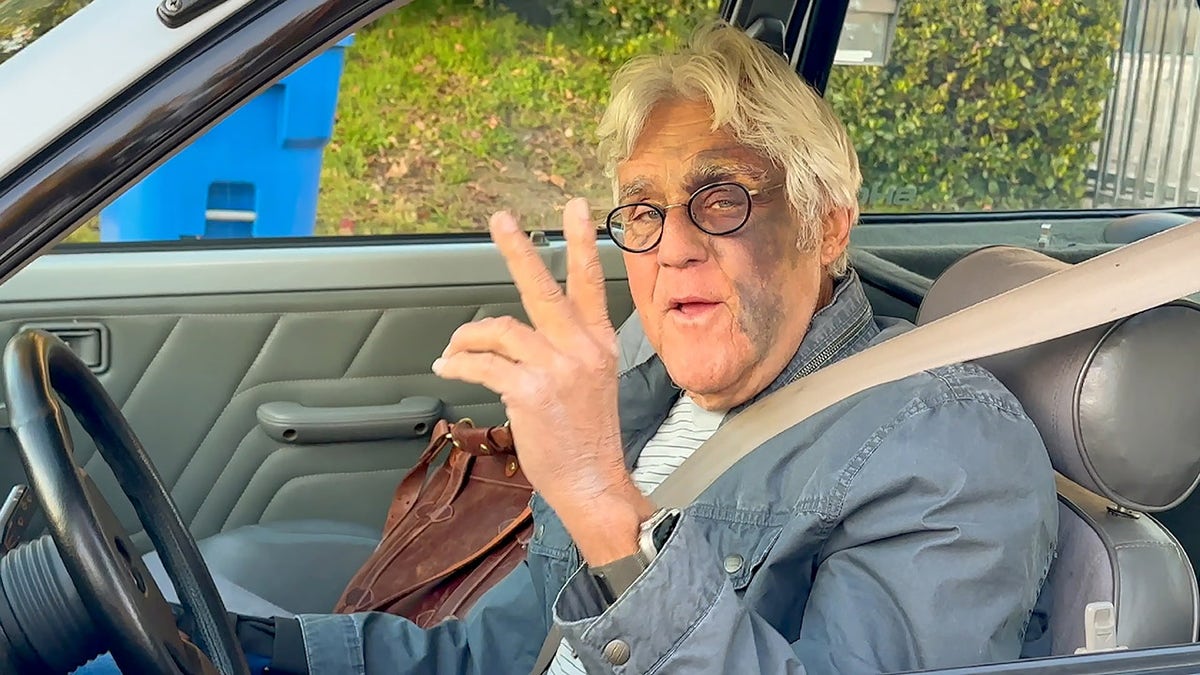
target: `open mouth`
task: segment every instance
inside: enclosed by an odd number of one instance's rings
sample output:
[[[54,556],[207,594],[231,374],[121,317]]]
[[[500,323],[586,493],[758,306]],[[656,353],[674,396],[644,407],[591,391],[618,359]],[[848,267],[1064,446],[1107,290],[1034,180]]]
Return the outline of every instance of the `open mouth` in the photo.
[[[708,312],[716,308],[721,303],[710,301],[688,299],[670,303],[670,312],[677,312],[685,316],[699,316]]]

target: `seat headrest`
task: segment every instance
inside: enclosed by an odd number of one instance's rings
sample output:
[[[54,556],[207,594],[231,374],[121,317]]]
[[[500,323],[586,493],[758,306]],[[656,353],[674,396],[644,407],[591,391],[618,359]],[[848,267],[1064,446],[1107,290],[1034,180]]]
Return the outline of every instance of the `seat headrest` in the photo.
[[[622,373],[640,365],[652,357],[655,353],[644,333],[639,314],[635,308],[631,314],[617,330],[618,348],[618,371]]]
[[[997,376],[1016,396],[1038,428],[1048,448],[1054,468],[1069,479],[1125,508],[1147,512],[1166,510],[1187,499],[1200,480],[1200,425],[1194,421],[1200,413],[1200,306],[1183,299],[1073,335],[980,360],[979,364]],[[933,283],[920,308],[916,322],[923,324],[1069,266],[1040,252],[1008,246],[995,246],[977,250],[954,263]],[[1056,306],[1030,308],[1031,312],[1055,312]]]

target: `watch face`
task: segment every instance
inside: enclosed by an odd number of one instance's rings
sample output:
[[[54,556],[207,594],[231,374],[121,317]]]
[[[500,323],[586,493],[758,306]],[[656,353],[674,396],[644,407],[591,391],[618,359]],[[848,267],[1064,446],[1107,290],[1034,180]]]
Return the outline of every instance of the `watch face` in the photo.
[[[680,512],[676,510],[672,510],[665,514],[662,521],[655,527],[652,533],[652,539],[656,551],[660,551],[665,545],[676,525],[680,517]]]

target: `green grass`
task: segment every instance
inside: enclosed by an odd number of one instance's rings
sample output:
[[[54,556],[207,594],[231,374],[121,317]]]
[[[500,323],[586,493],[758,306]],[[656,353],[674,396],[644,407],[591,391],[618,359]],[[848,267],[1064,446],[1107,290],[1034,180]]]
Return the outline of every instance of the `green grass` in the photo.
[[[595,128],[607,100],[609,81],[617,63],[632,55],[671,46],[688,33],[698,19],[717,16],[717,0],[655,0],[666,10],[649,18],[624,4],[621,11],[593,2],[590,15],[571,18],[551,28],[535,26],[487,0],[418,0],[360,30],[346,52],[333,135],[324,152],[316,231],[320,235],[482,231],[491,213],[504,208],[516,212],[528,227],[559,229],[561,208],[571,197],[586,196],[600,209],[611,205],[611,187],[596,156]],[[73,232],[70,242],[98,241],[96,219]]]
[[[611,189],[595,153],[595,127],[607,98],[607,89],[614,66],[598,53],[596,36],[565,24],[555,30],[529,25],[506,10],[467,0],[419,0],[359,32],[347,55],[333,138],[325,153],[317,231],[329,235],[348,225],[358,234],[480,230],[495,209],[511,209],[541,227],[558,228],[556,213],[570,197],[585,196],[602,206],[611,202]],[[696,16],[674,16],[665,39],[685,32],[697,16],[715,14],[715,9],[699,2]],[[639,44],[624,51],[639,51]]]

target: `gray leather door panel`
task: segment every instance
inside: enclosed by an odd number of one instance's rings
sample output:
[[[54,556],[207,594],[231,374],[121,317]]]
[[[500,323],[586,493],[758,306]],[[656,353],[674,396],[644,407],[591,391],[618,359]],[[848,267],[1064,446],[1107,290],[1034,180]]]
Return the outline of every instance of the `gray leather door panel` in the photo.
[[[439,379],[429,369],[457,326],[480,317],[510,314],[525,319],[514,287],[500,268],[491,284],[479,270],[494,264],[495,251],[473,247],[455,258],[451,244],[436,252],[446,259],[438,278],[414,257],[429,254],[428,246],[373,247],[366,265],[361,248],[329,247],[318,264],[305,252],[311,270],[290,289],[278,279],[261,279],[247,272],[293,254],[287,249],[155,253],[162,265],[146,265],[145,253],[54,256],[47,265],[29,267],[0,289],[0,339],[6,340],[27,324],[85,321],[104,325],[109,339],[108,370],[98,376],[128,418],[198,538],[245,524],[304,518],[344,520],[379,527],[396,482],[428,442],[428,436],[309,443],[299,436],[291,441],[260,426],[257,412],[263,404],[282,403],[313,407],[388,406],[417,395],[442,400],[445,418],[470,417],[483,424],[504,420],[497,398],[484,388]],[[149,546],[109,471],[79,427],[73,424],[76,455],[107,495],[143,550]],[[619,324],[633,309],[618,258],[606,253],[610,309]],[[11,433],[0,438],[0,482],[8,485],[21,480]],[[120,271],[122,264],[141,266],[145,284],[134,294],[129,274],[116,272],[107,287],[99,255]],[[188,260],[201,257],[214,282],[206,285]],[[548,247],[547,259],[560,268],[561,247]],[[243,277],[245,291],[230,290],[230,280]],[[425,278],[406,278],[404,269],[420,268]],[[463,284],[458,271],[472,270],[473,283]],[[178,293],[190,274],[194,293]],[[34,297],[40,285],[47,299]],[[327,290],[313,287],[319,278]]]

